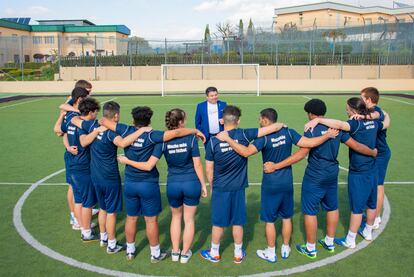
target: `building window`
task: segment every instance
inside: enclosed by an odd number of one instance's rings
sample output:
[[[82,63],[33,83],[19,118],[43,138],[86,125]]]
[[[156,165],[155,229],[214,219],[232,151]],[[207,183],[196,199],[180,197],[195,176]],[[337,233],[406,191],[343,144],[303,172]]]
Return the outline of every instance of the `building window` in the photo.
[[[45,43],[46,44],[54,44],[54,37],[52,36],[46,36],[44,37]]]
[[[42,37],[40,36],[33,36],[32,38],[33,44],[41,44],[42,42]]]

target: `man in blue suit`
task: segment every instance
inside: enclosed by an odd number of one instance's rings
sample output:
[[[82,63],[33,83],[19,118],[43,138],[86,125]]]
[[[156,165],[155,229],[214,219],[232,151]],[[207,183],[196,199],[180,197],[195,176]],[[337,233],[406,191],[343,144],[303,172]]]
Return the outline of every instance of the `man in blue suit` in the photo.
[[[196,129],[200,130],[204,134],[206,138],[206,144],[209,140],[209,138],[224,130],[223,125],[222,119],[223,113],[223,109],[227,106],[227,102],[219,101],[218,98],[218,93],[217,88],[213,87],[208,87],[206,90],[206,101],[198,104],[195,117],[195,123]]]

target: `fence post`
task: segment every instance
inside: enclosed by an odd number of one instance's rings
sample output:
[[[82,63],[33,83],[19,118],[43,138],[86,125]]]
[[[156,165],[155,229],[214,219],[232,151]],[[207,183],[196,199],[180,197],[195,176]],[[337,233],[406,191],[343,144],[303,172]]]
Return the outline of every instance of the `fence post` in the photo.
[[[230,61],[230,57],[229,53],[230,55],[229,46],[229,37],[226,38],[227,42],[227,62],[229,65]]]
[[[275,49],[276,54],[275,52],[276,58],[276,79],[279,79],[279,51],[278,40],[276,40],[276,51]]]
[[[309,79],[312,79],[312,39],[310,39],[309,44]]]
[[[166,65],[168,61],[167,58],[167,50],[168,52],[167,43],[167,39],[165,38],[164,53],[164,62]]]
[[[241,44],[241,49],[240,53],[241,51],[240,55],[241,61],[240,61],[242,65],[242,79],[244,79],[244,66],[243,68],[244,60],[244,35],[240,38]]]
[[[380,79],[381,79],[381,56],[382,55],[378,54],[378,70],[377,75],[378,73],[377,78]]]
[[[128,45],[128,51],[129,59],[130,75],[130,80],[132,80],[132,42],[130,38],[127,39]]]
[[[340,78],[343,79],[343,43],[341,43],[341,57],[340,72]]]
[[[201,49],[202,47],[201,54],[201,79],[204,80],[204,65],[203,67],[204,63],[204,39],[202,39],[202,45]]]
[[[94,39],[94,55],[95,53],[94,58],[94,73],[95,77],[94,78],[96,82],[97,78],[97,37],[95,34]]]
[[[62,46],[61,35],[59,35],[57,36],[58,42],[58,58],[57,56],[58,60],[58,76],[59,76],[58,80],[61,80],[61,55],[62,51],[61,48]]]
[[[20,39],[20,53],[19,58],[21,73],[21,81],[24,81],[24,62],[23,45],[23,36],[21,36]]]

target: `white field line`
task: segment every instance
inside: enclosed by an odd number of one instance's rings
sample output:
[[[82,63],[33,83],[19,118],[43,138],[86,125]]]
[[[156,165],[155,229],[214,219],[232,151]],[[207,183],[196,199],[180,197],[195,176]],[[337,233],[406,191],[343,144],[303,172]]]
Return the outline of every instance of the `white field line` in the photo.
[[[46,98],[40,98],[42,99],[38,99],[22,102],[16,103],[11,105],[3,106],[0,107],[0,110],[12,107],[21,105],[35,102],[41,101],[45,99]]]
[[[391,214],[391,209],[390,204],[386,195],[385,194],[384,201],[384,207],[382,219],[383,221],[378,230],[374,231],[373,234],[372,241],[368,241],[364,240],[357,244],[354,249],[347,249],[341,252],[340,253],[318,261],[309,263],[304,265],[298,266],[292,268],[270,272],[259,273],[259,274],[244,275],[244,277],[255,277],[276,276],[289,275],[304,272],[332,264],[349,256],[369,246],[373,241],[379,237],[379,236],[384,230],[389,221]]]
[[[347,172],[349,172],[349,169],[341,166],[339,166],[339,169],[343,170]]]
[[[169,104],[165,103],[140,103],[136,104],[124,104],[121,106],[194,106],[194,107],[198,104],[190,103],[183,103],[179,104],[173,103]],[[256,102],[252,103],[244,102],[233,102],[230,104],[235,105],[302,105],[302,103],[278,102],[271,103],[269,102]]]
[[[310,100],[313,99],[307,96],[301,96],[306,99]]]
[[[405,104],[409,105],[414,106],[414,103],[404,101],[392,98],[380,96],[382,97],[379,99],[383,99],[396,102]]]
[[[29,183],[21,182],[23,183],[9,182],[0,182],[0,186],[26,186],[31,185],[34,183]],[[410,184],[414,184],[414,181],[391,181],[389,182],[385,182],[385,185],[399,185]],[[68,186],[68,184],[66,183],[43,183],[39,186]],[[261,186],[261,182],[249,182],[249,186]],[[345,185],[348,183],[346,182],[338,182],[338,185]],[[300,185],[303,183],[299,182],[295,182],[292,184],[296,185]],[[168,184],[166,183],[159,183],[160,186],[165,186]]]
[[[100,103],[104,103],[112,101],[118,98],[119,97],[115,97],[113,98],[112,98],[108,100],[102,102]]]
[[[13,223],[18,233],[29,245],[48,257],[64,263],[71,266],[92,272],[112,276],[149,276],[114,270],[109,269],[85,263],[63,255],[53,250],[42,244],[33,237],[24,226],[22,219],[22,209],[25,202],[32,192],[41,184],[51,178],[65,171],[65,169],[61,169],[32,184],[23,194],[17,202],[13,210]],[[318,261],[284,270],[274,271],[244,276],[253,276],[257,277],[268,276],[287,275],[297,273],[304,272],[330,264],[334,263],[351,255],[370,245],[370,242],[365,241],[358,243],[355,249],[347,249],[338,254]],[[373,233],[373,241],[383,232],[390,218],[391,210],[387,197],[385,195],[384,202],[384,210],[382,218],[383,221],[378,230]]]

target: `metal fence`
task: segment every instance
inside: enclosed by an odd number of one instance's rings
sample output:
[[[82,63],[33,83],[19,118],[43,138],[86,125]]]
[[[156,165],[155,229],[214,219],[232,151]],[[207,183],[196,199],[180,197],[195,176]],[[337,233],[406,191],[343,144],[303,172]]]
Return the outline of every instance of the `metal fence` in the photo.
[[[150,40],[134,37],[126,39],[120,39],[113,37],[91,36],[72,36],[68,33],[63,36],[0,37],[0,74],[5,74],[16,79],[25,79],[25,75],[30,75],[39,70],[44,63],[52,63],[55,73],[59,73],[60,66],[66,67],[133,66],[154,66],[164,64],[234,64],[287,65],[399,65],[414,64],[414,23],[404,23],[381,24],[337,29],[321,29],[313,28],[305,30],[299,30],[293,27],[276,30],[256,29],[253,35],[237,35],[212,39],[194,40],[172,40],[168,39]]]

